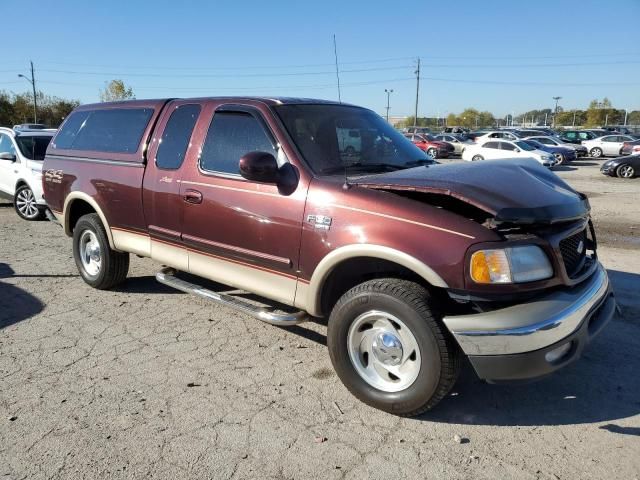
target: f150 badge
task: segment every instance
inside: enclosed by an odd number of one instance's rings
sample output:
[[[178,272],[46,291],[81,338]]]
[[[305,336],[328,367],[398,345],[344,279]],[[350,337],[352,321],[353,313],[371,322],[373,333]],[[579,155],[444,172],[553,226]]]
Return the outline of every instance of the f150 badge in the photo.
[[[307,221],[315,227],[313,228],[324,230],[329,230],[332,222],[332,217],[321,215],[316,215],[312,214],[307,216]]]
[[[49,169],[44,172],[45,181],[47,182],[60,184],[62,181],[63,176],[63,172],[64,171],[60,170]]]

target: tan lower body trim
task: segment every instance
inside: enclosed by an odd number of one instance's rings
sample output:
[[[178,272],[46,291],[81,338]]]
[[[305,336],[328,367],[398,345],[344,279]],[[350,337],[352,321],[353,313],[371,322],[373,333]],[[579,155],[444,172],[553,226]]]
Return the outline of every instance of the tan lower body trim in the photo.
[[[112,233],[116,249],[149,257],[158,262],[232,287],[248,291],[267,298],[289,305],[294,305],[294,297],[296,297],[296,288],[305,290],[309,285],[299,283],[294,276],[280,274],[261,268],[246,265],[205,254],[170,243],[156,239],[140,233],[114,228]],[[300,298],[305,300],[308,294],[304,293]]]
[[[296,279],[272,273],[262,270],[227,261],[189,250],[189,272],[206,278],[269,298],[288,305],[293,305],[296,291]]]
[[[115,249],[143,256],[150,257],[151,255],[151,244],[149,236],[120,229],[112,228],[111,231]]]

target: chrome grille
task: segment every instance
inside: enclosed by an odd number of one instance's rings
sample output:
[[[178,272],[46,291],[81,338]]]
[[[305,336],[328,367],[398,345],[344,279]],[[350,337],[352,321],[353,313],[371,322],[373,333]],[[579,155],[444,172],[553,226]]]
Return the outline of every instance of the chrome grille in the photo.
[[[586,229],[560,241],[559,246],[566,272],[569,277],[572,278],[578,274],[582,268],[586,257],[587,241]]]

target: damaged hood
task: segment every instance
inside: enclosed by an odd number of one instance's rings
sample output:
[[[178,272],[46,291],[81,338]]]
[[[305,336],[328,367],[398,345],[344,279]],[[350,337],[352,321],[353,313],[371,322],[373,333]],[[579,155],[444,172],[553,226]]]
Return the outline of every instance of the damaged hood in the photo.
[[[362,187],[390,191],[412,191],[451,196],[483,210],[493,215],[496,221],[521,224],[552,223],[582,218],[589,213],[590,207],[586,196],[574,190],[566,183],[536,161],[527,159],[516,159],[512,160],[492,160],[469,163],[465,162],[423,166],[386,173],[349,179],[350,184]]]

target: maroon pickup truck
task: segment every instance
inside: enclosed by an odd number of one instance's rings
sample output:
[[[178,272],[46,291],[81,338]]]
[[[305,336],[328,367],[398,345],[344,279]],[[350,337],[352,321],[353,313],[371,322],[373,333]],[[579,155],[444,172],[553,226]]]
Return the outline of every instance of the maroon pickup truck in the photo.
[[[493,382],[528,379],[546,375],[577,359],[588,342],[613,317],[615,302],[605,270],[598,261],[588,199],[533,160],[493,161],[439,165],[370,110],[345,104],[305,99],[240,97],[134,101],[80,106],[68,117],[50,144],[44,162],[43,191],[51,211],[73,241],[73,256],[83,280],[94,288],[107,289],[126,279],[131,252],[165,265],[156,276],[160,282],[244,312],[268,323],[287,326],[315,317],[327,317],[327,341],[330,358],[341,380],[355,396],[374,407],[400,415],[416,415],[433,407],[453,386],[465,355],[480,378]],[[192,280],[200,276],[263,297],[271,307],[258,306],[232,294],[207,289]]]

